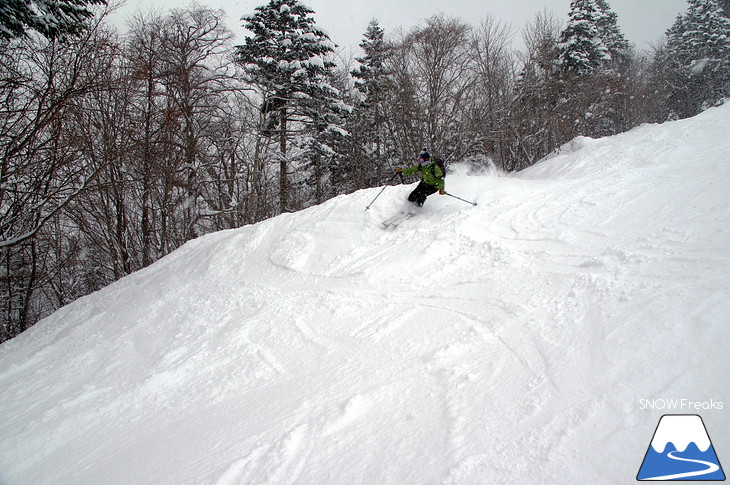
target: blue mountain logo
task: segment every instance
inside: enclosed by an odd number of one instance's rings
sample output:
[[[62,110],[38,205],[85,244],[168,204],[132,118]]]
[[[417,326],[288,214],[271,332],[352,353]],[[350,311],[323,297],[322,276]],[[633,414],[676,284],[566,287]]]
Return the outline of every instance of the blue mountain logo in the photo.
[[[724,481],[726,478],[701,417],[697,415],[664,415],[660,420],[636,478],[640,481],[659,481],[682,480],[705,481]]]

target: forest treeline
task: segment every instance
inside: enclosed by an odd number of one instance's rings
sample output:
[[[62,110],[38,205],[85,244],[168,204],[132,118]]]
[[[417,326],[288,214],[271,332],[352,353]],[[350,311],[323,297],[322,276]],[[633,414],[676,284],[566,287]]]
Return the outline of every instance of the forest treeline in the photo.
[[[220,11],[196,5],[164,13],[139,13],[123,33],[110,26],[104,0],[89,0],[92,15],[79,15],[66,27],[47,13],[40,24],[13,20],[14,10],[0,10],[0,341],[10,339],[56,309],[149,265],[199,235],[242,226],[320,203],[334,196],[386,183],[395,167],[412,160],[424,145],[446,160],[516,171],[527,168],[577,135],[597,137],[620,133],[645,122],[659,122],[692,116],[730,97],[730,0],[692,0],[651,53],[638,51],[627,42],[606,0],[573,0],[567,20],[543,11],[519,31],[484,11],[478,26],[442,14],[427,18],[409,31],[385,32],[374,19],[363,33],[359,57],[348,58],[315,23],[315,12],[294,0],[271,0],[243,20],[249,36],[236,44]],[[511,46],[519,34],[525,48],[516,51]]]

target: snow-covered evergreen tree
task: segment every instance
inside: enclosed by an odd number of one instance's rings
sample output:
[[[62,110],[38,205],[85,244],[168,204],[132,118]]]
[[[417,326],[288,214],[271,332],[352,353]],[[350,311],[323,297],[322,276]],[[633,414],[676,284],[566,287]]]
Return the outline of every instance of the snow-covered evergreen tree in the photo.
[[[83,27],[83,22],[93,15],[88,9],[88,5],[107,4],[107,0],[1,0],[0,5],[0,39],[9,39],[23,36],[28,29],[37,31],[49,39],[65,34],[77,34]]]
[[[719,3],[722,9],[725,16],[729,18],[730,18],[730,0],[719,0]]]
[[[627,60],[629,54],[630,46],[628,41],[620,30],[617,21],[618,17],[616,13],[611,10],[610,6],[606,0],[596,0],[596,4],[598,11],[597,27],[599,36],[606,47],[611,58],[608,64],[613,67],[618,67]]]
[[[271,137],[276,136],[279,146],[280,208],[282,212],[290,209],[289,204],[290,141],[295,134],[300,135],[308,129],[316,132],[318,137],[326,130],[340,130],[336,114],[346,108],[337,90],[332,87],[329,77],[335,65],[327,56],[334,51],[335,45],[321,29],[317,28],[313,16],[314,11],[295,0],[271,0],[267,5],[258,7],[255,14],[243,18],[246,28],[254,34],[246,38],[244,44],[237,47],[237,56],[250,83],[257,87],[262,98],[261,111],[264,118],[262,134]],[[311,147],[311,139],[303,143]]]
[[[625,75],[630,59],[630,46],[618,27],[617,18],[606,0],[572,0],[568,25],[561,33],[556,64],[560,67],[565,102],[558,106],[564,121],[573,124],[573,135],[596,136],[605,136],[621,132],[630,127],[621,113],[627,102],[627,80]]]
[[[361,162],[352,167],[356,172],[366,168],[368,173],[361,173],[358,178],[362,180],[356,185],[369,186],[371,177],[374,184],[380,182],[378,175],[382,175],[383,157],[388,155],[385,145],[385,116],[388,91],[394,85],[387,64],[390,50],[384,39],[384,32],[377,20],[372,20],[368,26],[360,46],[365,55],[356,59],[359,65],[351,71],[351,75],[356,79],[355,86],[361,95],[361,99],[354,114],[352,121],[356,131],[353,136],[359,161],[363,159],[367,161],[367,167],[363,167]]]
[[[363,41],[359,44],[365,55],[355,59],[360,65],[352,71],[352,75],[358,80],[355,82],[356,88],[366,96],[365,103],[376,102],[379,98],[379,94],[383,91],[385,86],[388,82],[387,77],[389,72],[386,66],[388,51],[384,38],[384,32],[377,20],[372,20],[369,24],[364,36]]]
[[[601,37],[599,26],[607,21],[607,16],[600,12],[595,0],[572,0],[571,5],[568,24],[561,34],[558,46],[559,53],[557,63],[563,71],[580,75],[589,74],[611,59],[609,49]]]
[[[660,51],[656,56],[667,72],[666,79],[671,91],[669,101],[670,114],[681,117],[692,116],[730,95],[730,19],[725,16],[717,0],[688,0],[689,5],[687,11],[678,17],[673,26],[668,30],[666,48]]]

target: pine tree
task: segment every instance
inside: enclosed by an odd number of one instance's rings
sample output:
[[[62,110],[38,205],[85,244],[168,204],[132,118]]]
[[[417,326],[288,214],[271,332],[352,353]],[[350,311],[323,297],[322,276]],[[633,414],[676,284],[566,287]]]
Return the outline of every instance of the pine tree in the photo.
[[[624,76],[628,68],[630,57],[630,46],[618,27],[617,18],[605,0],[572,0],[568,25],[561,35],[558,47],[558,60],[565,101],[559,108],[565,122],[572,123],[573,135],[596,136],[605,136],[618,133],[628,128],[628,122],[622,114],[626,102],[627,82]]]
[[[88,5],[107,4],[107,0],[3,0],[0,4],[0,39],[10,39],[23,36],[28,29],[37,31],[49,39],[55,38],[64,34],[78,34],[83,28],[83,22],[93,15],[87,8]]]
[[[669,107],[671,115],[682,117],[692,116],[730,95],[730,19],[724,15],[717,0],[689,0],[688,10],[677,18],[673,26],[667,31],[667,47],[658,53],[657,60],[666,70],[666,81],[670,87]]]
[[[610,52],[600,35],[599,24],[606,21],[606,16],[600,13],[595,0],[572,0],[568,24],[561,34],[558,46],[559,52],[557,63],[563,71],[580,75],[585,75],[589,74],[606,62],[610,60]]]
[[[244,18],[246,27],[253,35],[245,39],[245,43],[237,47],[237,60],[241,63],[248,82],[257,87],[262,99],[260,110],[264,119],[261,135],[278,138],[279,148],[280,211],[290,210],[290,165],[289,142],[294,134],[300,134],[307,128],[316,132],[318,137],[331,125],[337,112],[346,109],[342,102],[338,91],[332,87],[329,77],[335,64],[326,57],[334,51],[335,46],[324,32],[316,27],[312,10],[295,0],[271,0],[267,5],[256,8],[256,13]]]
[[[366,168],[368,173],[364,173],[357,177],[359,181],[358,186],[368,186],[372,183],[379,184],[383,157],[386,151],[384,130],[386,106],[388,91],[393,85],[391,75],[387,65],[390,50],[384,39],[384,32],[377,20],[371,20],[360,45],[365,55],[355,59],[360,65],[351,71],[352,76],[356,79],[355,86],[362,96],[353,117],[356,132],[353,137],[356,144],[357,156],[357,160],[367,160],[369,165],[364,168],[360,162],[351,167],[353,171],[362,171]]]
[[[626,62],[629,55],[630,47],[629,43],[618,27],[617,14],[611,10],[610,6],[606,0],[596,0],[596,5],[598,9],[598,17],[597,22],[598,34],[606,48],[611,59],[608,63],[613,67],[617,67]]]
[[[352,75],[357,79],[355,83],[357,89],[366,96],[366,102],[377,100],[381,91],[383,90],[384,84],[388,82],[386,78],[389,73],[385,65],[387,61],[388,51],[384,38],[384,32],[377,20],[372,20],[369,24],[364,36],[364,40],[359,44],[366,55],[355,59],[360,65],[352,71]]]

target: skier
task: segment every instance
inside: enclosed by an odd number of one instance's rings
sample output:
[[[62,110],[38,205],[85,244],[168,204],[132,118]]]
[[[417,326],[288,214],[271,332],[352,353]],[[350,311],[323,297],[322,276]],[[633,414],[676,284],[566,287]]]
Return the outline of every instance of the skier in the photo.
[[[408,197],[408,201],[420,208],[423,205],[427,197],[437,192],[441,195],[445,195],[445,173],[439,163],[441,161],[437,159],[432,159],[427,149],[425,147],[419,155],[416,165],[405,169],[399,168],[395,169],[395,173],[401,173],[407,175],[411,175],[420,172],[421,180],[417,187],[411,193]]]

